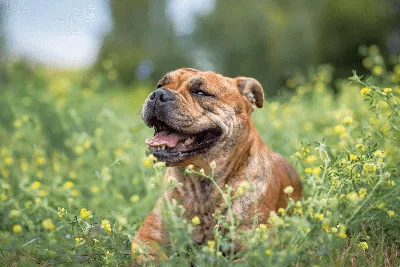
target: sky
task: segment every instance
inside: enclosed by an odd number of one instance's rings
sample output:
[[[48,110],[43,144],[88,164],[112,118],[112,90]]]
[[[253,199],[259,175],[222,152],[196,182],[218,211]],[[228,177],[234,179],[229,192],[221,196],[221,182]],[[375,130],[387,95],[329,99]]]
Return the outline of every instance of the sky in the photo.
[[[85,67],[94,62],[101,45],[102,38],[112,27],[107,0],[0,0],[5,1],[6,13],[6,36],[8,51],[14,57],[23,57],[50,65],[54,65],[63,68],[74,68]],[[210,12],[214,6],[214,0],[168,0],[167,4],[166,13],[173,21],[176,33],[182,35],[192,32],[195,26],[195,15]]]

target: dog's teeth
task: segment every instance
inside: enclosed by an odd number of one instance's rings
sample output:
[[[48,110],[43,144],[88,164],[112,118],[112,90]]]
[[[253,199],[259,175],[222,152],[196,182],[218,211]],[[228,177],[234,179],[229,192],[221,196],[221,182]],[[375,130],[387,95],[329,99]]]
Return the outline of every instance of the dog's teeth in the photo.
[[[194,138],[192,137],[188,138],[184,143],[184,145],[188,146],[189,145],[193,143],[194,142]]]
[[[165,145],[162,145],[161,150],[165,150]]]

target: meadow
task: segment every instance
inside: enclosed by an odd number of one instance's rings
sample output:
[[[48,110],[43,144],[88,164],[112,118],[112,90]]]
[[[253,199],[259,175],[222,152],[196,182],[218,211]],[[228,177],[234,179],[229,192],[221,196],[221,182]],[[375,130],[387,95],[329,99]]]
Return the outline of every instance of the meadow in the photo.
[[[171,247],[165,249],[168,258],[159,265],[166,266],[230,266],[233,260],[237,266],[400,266],[400,58],[395,56],[384,60],[376,46],[362,48],[365,73],[349,73],[350,78],[332,80],[333,67],[325,65],[287,79],[287,92],[275,98],[267,98],[264,108],[254,112],[253,119],[265,143],[293,163],[301,177],[304,190],[304,197],[295,203],[290,197],[291,188],[284,189],[288,196],[288,207],[271,214],[268,225],[255,224],[252,230],[244,232],[236,231],[241,219],[221,214],[216,214],[220,227],[215,229],[215,239],[202,246],[193,243],[189,235],[198,222],[195,217],[190,221],[182,219],[183,208],[176,202],[166,202],[164,212],[165,220],[170,229]],[[95,265],[123,266],[132,264],[131,239],[161,192],[179,184],[163,184],[164,164],[147,155],[144,140],[152,135],[152,129],[146,128],[140,117],[140,107],[152,89],[152,85],[139,86],[130,90],[121,88],[114,81],[118,75],[111,60],[102,64],[108,75],[69,72],[55,73],[44,68],[28,68],[20,62],[10,62],[5,67],[5,80],[0,95],[0,266],[64,266]],[[232,198],[253,190],[249,182],[233,193],[231,188],[220,188],[228,208]],[[235,240],[246,244],[246,249],[236,254],[231,253]],[[138,253],[144,253],[147,248],[140,248]]]

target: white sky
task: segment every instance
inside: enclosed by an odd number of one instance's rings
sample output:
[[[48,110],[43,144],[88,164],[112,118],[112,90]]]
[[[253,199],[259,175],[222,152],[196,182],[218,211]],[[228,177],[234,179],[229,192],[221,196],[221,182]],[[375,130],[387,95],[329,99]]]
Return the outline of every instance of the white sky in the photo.
[[[14,56],[23,56],[44,63],[66,68],[75,67],[83,67],[89,65],[94,61],[100,47],[103,35],[110,30],[111,24],[107,0],[1,0],[6,2],[6,39],[9,52]],[[186,34],[191,32],[195,25],[194,15],[210,12],[214,5],[214,0],[168,0],[166,11],[168,16],[172,18],[177,34]]]

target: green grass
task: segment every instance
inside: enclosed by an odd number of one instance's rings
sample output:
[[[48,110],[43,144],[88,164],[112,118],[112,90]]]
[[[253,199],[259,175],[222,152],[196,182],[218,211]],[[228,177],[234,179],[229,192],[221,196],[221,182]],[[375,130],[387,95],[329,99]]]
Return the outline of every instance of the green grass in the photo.
[[[298,203],[289,198],[289,208],[271,215],[268,227],[255,225],[251,231],[237,232],[238,219],[217,215],[222,229],[215,229],[215,241],[201,246],[194,244],[189,236],[195,224],[178,216],[184,212],[178,202],[165,202],[165,221],[169,226],[173,246],[165,249],[169,259],[161,265],[227,266],[236,261],[235,265],[306,266],[400,266],[400,183],[399,178],[400,132],[400,64],[389,67],[383,65],[376,47],[367,48],[366,79],[355,75],[350,79],[331,81],[331,67],[322,66],[305,76],[292,77],[287,84],[291,91],[285,96],[267,100],[264,108],[254,112],[253,119],[266,144],[289,159],[300,173],[305,195]],[[69,265],[126,265],[132,262],[130,251],[130,240],[162,191],[176,185],[162,185],[164,167],[159,163],[154,164],[145,156],[146,148],[143,140],[152,134],[152,130],[145,127],[140,118],[140,107],[150,90],[147,85],[133,91],[123,90],[107,77],[72,73],[56,75],[39,68],[28,71],[19,63],[10,63],[6,68],[7,81],[0,95],[0,261],[2,266]],[[247,248],[235,255],[230,254],[233,242],[231,235],[223,234],[224,230],[234,232]],[[231,188],[221,188],[229,205]],[[339,89],[336,95],[332,93],[332,83]],[[243,190],[252,191],[251,186],[245,186]]]

